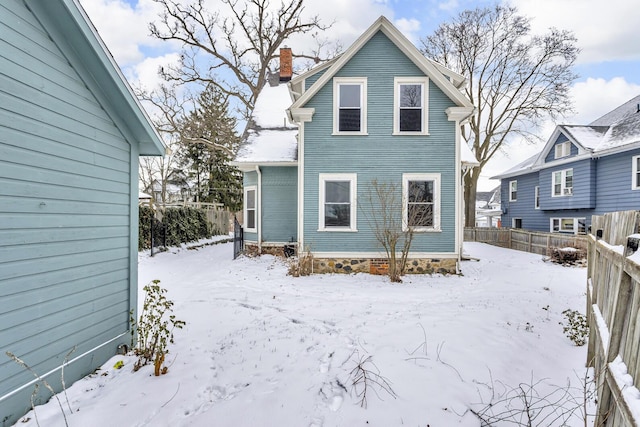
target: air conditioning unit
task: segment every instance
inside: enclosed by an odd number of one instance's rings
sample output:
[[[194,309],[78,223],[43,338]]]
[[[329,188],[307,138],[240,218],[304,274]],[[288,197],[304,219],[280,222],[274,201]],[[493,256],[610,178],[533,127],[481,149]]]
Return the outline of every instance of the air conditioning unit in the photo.
[[[573,190],[572,186],[571,188],[565,188],[564,191],[564,195],[572,195],[573,191]]]

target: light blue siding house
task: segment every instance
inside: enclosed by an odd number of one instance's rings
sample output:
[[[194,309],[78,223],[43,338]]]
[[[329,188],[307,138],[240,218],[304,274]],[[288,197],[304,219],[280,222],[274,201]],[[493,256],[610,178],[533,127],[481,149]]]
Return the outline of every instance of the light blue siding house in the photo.
[[[259,252],[281,252],[285,246],[314,256],[314,271],[376,271],[376,265],[383,262],[383,249],[375,238],[372,217],[377,209],[369,202],[374,182],[393,186],[402,221],[417,230],[409,257],[412,271],[457,271],[462,242],[462,177],[465,169],[477,163],[461,136],[461,127],[475,110],[460,88],[465,84],[463,77],[427,59],[385,17],[381,17],[339,57],[291,79],[290,69],[288,48],[281,52],[281,75],[258,96],[254,116],[234,164],[244,172],[244,213],[245,245]]]
[[[59,390],[61,369],[65,356],[76,346],[64,371],[67,385],[92,371],[115,353],[118,345],[129,342],[129,311],[137,306],[138,155],[163,155],[164,147],[140,105],[82,9],[76,0],[50,0],[42,1],[2,0],[0,7],[0,425],[10,425],[31,408],[30,398],[34,388],[34,376],[4,354],[9,351],[19,357]],[[41,394],[35,401],[40,403],[49,397]]]
[[[640,209],[640,95],[632,99],[588,125],[558,125],[542,151],[509,170],[495,177],[501,179],[502,222],[504,226],[540,231],[568,233],[585,233],[591,223],[591,216],[615,211]]]

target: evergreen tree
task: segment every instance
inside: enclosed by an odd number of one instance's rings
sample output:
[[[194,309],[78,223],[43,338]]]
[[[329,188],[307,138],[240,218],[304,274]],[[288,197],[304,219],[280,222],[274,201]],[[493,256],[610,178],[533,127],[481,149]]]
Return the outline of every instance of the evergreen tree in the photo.
[[[196,108],[183,119],[180,124],[181,143],[182,147],[178,156],[178,166],[181,170],[182,174],[191,184],[193,201],[221,203],[227,208],[233,211],[240,210],[242,201],[241,193],[242,183],[242,176],[239,170],[229,164],[239,145],[240,139],[236,132],[236,119],[229,115],[228,97],[224,95],[221,91],[210,84],[198,97]]]

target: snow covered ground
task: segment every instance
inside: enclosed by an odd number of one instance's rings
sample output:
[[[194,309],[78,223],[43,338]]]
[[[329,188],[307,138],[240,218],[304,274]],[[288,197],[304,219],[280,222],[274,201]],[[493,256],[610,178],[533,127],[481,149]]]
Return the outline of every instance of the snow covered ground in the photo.
[[[585,372],[586,347],[575,347],[562,331],[564,309],[585,310],[586,270],[543,263],[541,256],[475,243],[464,244],[468,254],[481,260],[462,263],[463,276],[407,276],[403,284],[391,284],[386,277],[365,275],[316,275],[297,279],[286,275],[287,267],[281,260],[270,256],[232,260],[232,243],[189,250],[182,249],[140,258],[139,288],[157,278],[168,291],[177,318],[187,322],[186,328],[175,332],[175,344],[170,347],[168,374],[152,377],[152,365],[132,373],[133,356],[115,356],[93,375],[75,383],[66,391],[74,414],[66,413],[69,426],[396,426],[481,426],[478,418],[470,409],[481,411],[493,399],[498,413],[503,395],[516,387],[536,384],[534,393],[554,399],[570,387],[576,399],[583,399],[578,389]],[[40,427],[65,426],[58,403],[54,400],[36,408]],[[543,404],[536,425],[555,425],[549,413],[553,406]],[[363,381],[357,364],[367,372],[366,408],[362,406]],[[20,421],[17,426],[37,426],[33,412]],[[584,425],[579,412],[565,425]],[[517,407],[518,398],[504,402]],[[121,360],[125,363],[122,369],[112,367]]]

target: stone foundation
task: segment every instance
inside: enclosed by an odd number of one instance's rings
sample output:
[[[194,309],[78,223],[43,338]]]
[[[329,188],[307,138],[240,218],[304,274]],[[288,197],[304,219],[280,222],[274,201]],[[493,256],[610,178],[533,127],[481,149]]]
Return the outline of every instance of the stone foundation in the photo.
[[[314,258],[313,263],[313,273],[368,273],[378,275],[384,275],[388,274],[388,259],[362,259],[338,258],[318,259]],[[457,259],[451,258],[443,259],[410,259],[407,261],[406,274],[456,274]]]
[[[280,257],[287,257],[285,254],[285,247],[281,245],[263,245],[260,251],[258,244],[250,243],[245,243],[245,248],[244,253],[249,256],[257,256],[263,254],[272,255]],[[293,256],[297,255],[296,245],[292,243],[293,249]]]

